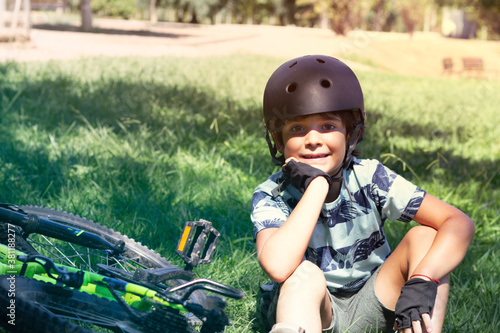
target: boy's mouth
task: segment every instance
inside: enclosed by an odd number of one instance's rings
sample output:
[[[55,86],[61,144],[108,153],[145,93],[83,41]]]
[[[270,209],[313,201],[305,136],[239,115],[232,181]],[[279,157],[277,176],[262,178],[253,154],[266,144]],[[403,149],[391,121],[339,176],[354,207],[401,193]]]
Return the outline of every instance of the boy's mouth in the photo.
[[[316,155],[303,155],[302,157],[305,159],[316,159],[325,158],[329,156],[328,154],[320,154]]]

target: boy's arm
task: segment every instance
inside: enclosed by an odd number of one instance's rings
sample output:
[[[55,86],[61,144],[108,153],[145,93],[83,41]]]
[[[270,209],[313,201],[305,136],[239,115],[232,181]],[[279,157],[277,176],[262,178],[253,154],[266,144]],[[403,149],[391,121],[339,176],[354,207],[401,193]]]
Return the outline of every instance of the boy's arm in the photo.
[[[271,279],[277,282],[283,282],[291,275],[301,262],[318,219],[324,202],[329,190],[329,182],[323,177],[316,177],[310,183],[301,199],[284,224],[279,228],[271,228],[262,230],[257,234],[256,243],[258,259],[261,266]]]
[[[460,264],[464,257],[474,236],[475,228],[471,219],[458,209],[428,194],[426,194],[421,205],[414,218],[417,223],[429,226],[437,230],[437,234],[431,247],[420,263],[411,274],[422,274],[438,280],[442,278],[448,274]]]

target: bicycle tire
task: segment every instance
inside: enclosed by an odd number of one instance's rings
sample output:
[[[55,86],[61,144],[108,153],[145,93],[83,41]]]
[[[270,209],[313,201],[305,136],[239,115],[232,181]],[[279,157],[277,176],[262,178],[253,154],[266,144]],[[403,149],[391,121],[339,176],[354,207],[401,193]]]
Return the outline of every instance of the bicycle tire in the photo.
[[[41,306],[22,296],[17,290],[19,286],[15,285],[15,289],[11,289],[10,277],[3,274],[0,278],[0,308],[7,309],[7,313],[0,318],[0,326],[8,332],[15,333],[21,333],[29,331],[44,333],[46,332],[57,333],[91,333],[91,331],[73,323],[63,319],[55,315]],[[19,278],[15,277],[16,281]]]
[[[80,216],[46,207],[36,206],[20,206],[21,209],[27,213],[33,213],[40,216],[49,217],[63,224],[80,229],[94,233],[113,243],[121,241],[125,242],[125,252],[121,255],[130,260],[134,260],[137,264],[146,268],[156,268],[168,266],[172,266],[172,263],[140,243],[112,229],[93,221]]]
[[[23,205],[19,207],[27,213],[33,213],[44,217],[48,217],[66,225],[94,233],[113,243],[121,241],[125,243],[125,252],[121,254],[122,259],[114,257],[109,252],[94,250],[93,253],[98,253],[106,256],[103,263],[108,265],[114,261],[116,261],[115,265],[109,266],[117,266],[123,270],[126,270],[125,265],[138,266],[145,268],[173,267],[174,265],[157,253],[147,247],[123,234],[93,221],[80,216],[46,207]],[[190,300],[199,304],[204,304],[207,295],[201,291],[194,291],[190,297]],[[182,279],[175,279],[164,282],[171,286],[178,286],[186,281]],[[90,263],[85,267],[81,268],[93,271],[100,270]],[[128,267],[132,270],[137,267]],[[54,255],[49,257],[54,260]],[[36,244],[30,244],[36,248]],[[72,250],[77,248],[73,246]],[[69,262],[60,262],[67,264]]]

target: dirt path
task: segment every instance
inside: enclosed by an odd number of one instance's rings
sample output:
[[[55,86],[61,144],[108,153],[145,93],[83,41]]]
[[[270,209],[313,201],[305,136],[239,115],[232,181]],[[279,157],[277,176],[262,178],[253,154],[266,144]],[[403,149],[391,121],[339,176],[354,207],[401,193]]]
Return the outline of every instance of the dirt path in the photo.
[[[410,39],[408,34],[353,32],[347,37],[336,36],[331,30],[290,27],[234,25],[197,25],[170,23],[162,23],[154,27],[150,26],[148,22],[101,19],[94,21],[94,26],[98,28],[99,33],[83,33],[73,26],[59,26],[58,30],[45,26],[35,26],[31,32],[31,41],[26,43],[0,43],[0,61],[43,61],[103,55],[116,57],[133,55],[152,56],[170,55],[179,56],[200,56],[245,53],[269,55],[284,58],[290,58],[306,54],[326,54],[341,57],[346,53],[356,53],[369,58],[371,62],[386,70],[404,74],[424,76],[440,76],[442,72],[442,57],[452,57],[457,67],[461,68],[460,59],[464,56],[478,56],[483,58],[486,69],[500,71],[500,42],[461,40],[444,38],[435,33],[417,34]],[[356,64],[360,69],[368,66]]]

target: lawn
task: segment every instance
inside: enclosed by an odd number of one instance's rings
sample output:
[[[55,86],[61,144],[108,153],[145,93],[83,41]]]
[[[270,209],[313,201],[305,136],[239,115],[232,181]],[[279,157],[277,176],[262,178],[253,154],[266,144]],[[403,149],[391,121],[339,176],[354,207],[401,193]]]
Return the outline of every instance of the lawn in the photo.
[[[2,63],[0,69],[0,202],[48,206],[90,218],[132,237],[177,263],[174,248],[185,221],[203,219],[211,220],[222,235],[213,263],[195,269],[198,275],[232,285],[245,291],[247,297],[242,301],[229,301],[229,311],[234,324],[227,332],[260,332],[255,312],[256,296],[259,284],[268,282],[257,264],[249,215],[252,190],[276,169],[271,162],[265,141],[261,113],[262,93],[267,79],[274,69],[286,59],[242,55],[227,57],[186,58],[101,58],[43,63]],[[495,332],[500,326],[499,282],[500,278],[500,177],[499,82],[470,79],[415,78],[374,71],[358,71],[358,75],[364,90],[368,130],[362,145],[364,157],[378,159],[432,194],[461,209],[475,221],[477,230],[475,239],[464,261],[451,276],[452,286],[444,332]],[[385,228],[392,244],[396,244],[410,225],[390,221]]]

